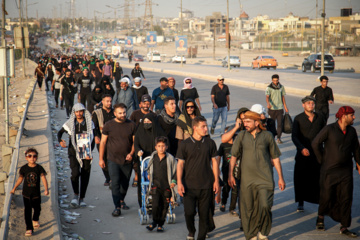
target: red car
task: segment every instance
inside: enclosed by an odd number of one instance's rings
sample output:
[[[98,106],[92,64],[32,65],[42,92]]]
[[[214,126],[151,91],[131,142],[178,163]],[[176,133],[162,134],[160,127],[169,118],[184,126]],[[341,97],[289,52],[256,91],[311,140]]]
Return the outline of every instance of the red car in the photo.
[[[272,68],[276,69],[276,68],[278,64],[275,58],[271,56],[267,56],[263,55],[265,56],[259,56],[253,59],[252,65],[251,66],[253,70],[256,66],[259,69],[263,68],[267,68],[268,69]]]
[[[144,60],[143,56],[141,55],[136,54],[136,56],[135,54],[133,60],[136,62],[143,62]]]

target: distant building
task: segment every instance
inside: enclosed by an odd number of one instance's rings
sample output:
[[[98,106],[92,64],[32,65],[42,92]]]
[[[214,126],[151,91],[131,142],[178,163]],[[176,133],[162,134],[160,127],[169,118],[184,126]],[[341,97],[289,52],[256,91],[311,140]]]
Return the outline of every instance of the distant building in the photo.
[[[215,35],[220,35],[225,34],[225,30],[227,19],[224,15],[221,14],[221,12],[214,12],[212,16],[206,16],[205,19],[205,30],[209,32],[213,32],[214,34],[214,28],[215,30]]]

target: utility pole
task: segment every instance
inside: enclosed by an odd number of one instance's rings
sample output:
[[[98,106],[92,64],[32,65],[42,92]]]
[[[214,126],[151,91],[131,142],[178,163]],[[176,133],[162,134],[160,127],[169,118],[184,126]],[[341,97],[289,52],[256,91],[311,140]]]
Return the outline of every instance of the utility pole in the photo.
[[[94,36],[95,38],[96,30],[96,14],[95,16],[96,12],[94,9]]]
[[[322,32],[321,49],[321,74],[323,77],[324,73],[324,52],[325,36],[325,19],[326,15],[325,10],[325,0],[323,0],[323,8],[322,15],[321,15],[323,19],[322,20]]]
[[[9,113],[8,94],[8,88],[7,77],[4,77],[2,83],[3,83],[4,91],[1,91],[0,95],[2,103],[0,107],[1,108],[5,107],[5,144],[9,144]],[[2,19],[2,47],[6,48],[5,29],[5,17],[6,13],[5,6],[5,0],[2,0],[2,14],[3,12]],[[7,55],[6,50],[5,51],[4,55],[5,63],[6,64]],[[21,9],[21,5],[19,5],[20,10]]]
[[[181,3],[180,10],[181,8],[180,19],[180,26],[181,36],[183,36],[183,15],[182,4],[182,0],[179,2]],[[181,55],[181,67],[183,67],[183,55]]]
[[[4,94],[4,87],[5,89],[7,84],[7,80],[5,77],[1,79],[0,84],[0,110],[2,110],[4,109],[6,105],[5,103],[6,101],[7,99],[7,95]],[[6,47],[6,43],[5,34],[6,30],[5,29],[5,19],[6,15],[5,10],[5,0],[2,0],[2,27],[1,31],[2,31],[1,39],[1,43],[2,47]],[[4,59],[6,59],[6,52],[5,50],[5,55]]]
[[[227,0],[227,28],[228,26],[227,36],[226,38],[228,42],[228,47],[227,51],[228,59],[228,71],[230,71],[230,41],[231,43],[230,36],[230,31],[229,16],[229,0]]]
[[[216,19],[214,19],[213,22],[214,31],[213,36],[213,60],[215,60],[215,51],[216,39],[215,34],[216,36]]]
[[[317,30],[318,21],[317,23],[318,11],[318,0],[316,0],[316,17],[315,32],[315,53],[317,53],[317,31],[318,29]]]
[[[24,37],[24,32],[22,28],[22,2],[23,1],[19,0],[19,6],[18,4],[19,10],[19,22],[22,38],[24,38],[25,36]],[[24,40],[22,39],[22,50],[21,48],[22,54],[22,61],[23,73],[23,77],[26,77],[25,62],[25,51]]]

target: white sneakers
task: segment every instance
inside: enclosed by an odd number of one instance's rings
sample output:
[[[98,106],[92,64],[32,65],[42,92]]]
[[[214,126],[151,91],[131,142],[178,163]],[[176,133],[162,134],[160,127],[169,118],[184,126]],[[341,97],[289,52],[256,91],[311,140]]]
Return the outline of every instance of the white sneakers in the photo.
[[[77,208],[79,206],[79,202],[78,197],[76,194],[72,200],[71,200],[70,204],[73,208]]]
[[[79,199],[79,203],[80,207],[86,207],[87,205],[82,198],[80,201]]]

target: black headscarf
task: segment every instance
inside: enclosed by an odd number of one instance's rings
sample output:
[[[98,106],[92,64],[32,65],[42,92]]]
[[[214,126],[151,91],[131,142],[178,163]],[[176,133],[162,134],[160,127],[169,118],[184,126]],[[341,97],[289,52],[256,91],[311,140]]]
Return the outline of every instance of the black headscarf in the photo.
[[[102,100],[102,95],[104,94],[102,89],[101,85],[97,84],[99,85],[96,85],[94,89],[92,91],[92,100],[97,103],[101,102]],[[100,91],[98,94],[96,91],[97,88],[101,89],[100,90]]]
[[[142,150],[144,152],[143,157],[144,158],[151,155],[151,154],[155,149],[155,139],[160,136],[166,136],[165,132],[163,130],[159,124],[156,115],[151,113],[147,113],[143,118],[139,125],[135,135],[135,144],[134,142],[135,149],[135,153],[137,156],[138,151]],[[149,129],[145,129],[144,126],[144,120],[145,118],[149,119],[152,123],[151,128]]]
[[[201,116],[201,114],[194,100],[190,99],[188,99],[184,101],[182,113],[179,117],[176,124],[177,124],[177,126],[181,127],[184,132],[188,132],[191,136],[192,134],[192,120],[190,116],[190,114],[189,116],[186,109],[186,105],[190,102],[192,102],[194,106],[194,109],[195,117],[197,116]]]
[[[115,93],[115,90],[114,90],[109,77],[108,76],[104,76],[101,81],[100,85],[102,89],[103,94],[108,94],[112,96],[113,97]],[[109,85],[110,86],[110,90],[109,91],[106,87],[106,85]]]

